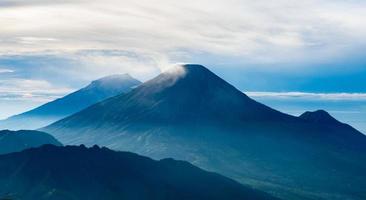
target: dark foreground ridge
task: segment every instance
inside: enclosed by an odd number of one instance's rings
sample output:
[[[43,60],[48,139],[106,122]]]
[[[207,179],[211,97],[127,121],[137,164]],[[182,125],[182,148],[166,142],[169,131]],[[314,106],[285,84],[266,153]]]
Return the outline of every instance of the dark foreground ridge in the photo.
[[[234,181],[217,174],[204,171],[186,162],[167,159],[156,161],[149,158],[126,152],[117,152],[96,146],[89,148],[82,146],[71,146],[61,147],[46,145],[41,147],[26,150],[22,152],[9,154],[0,156],[0,196],[11,195],[16,199],[29,200],[39,199],[52,200],[60,199],[67,200],[98,200],[102,199],[109,200],[119,199],[128,200],[213,200],[266,200],[276,199],[264,193],[245,187]]]

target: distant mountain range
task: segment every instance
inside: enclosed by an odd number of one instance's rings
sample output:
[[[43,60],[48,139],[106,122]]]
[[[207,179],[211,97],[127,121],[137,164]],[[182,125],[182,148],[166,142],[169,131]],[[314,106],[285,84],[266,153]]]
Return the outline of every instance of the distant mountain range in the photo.
[[[41,146],[45,144],[51,144],[60,146],[63,145],[59,142],[52,136],[46,133],[37,131],[30,131],[26,130],[16,131],[2,130],[4,131],[0,131],[0,154],[4,154],[21,151],[28,148],[37,147]]]
[[[5,120],[0,120],[0,129],[9,129],[13,130],[28,129],[37,129],[75,113],[91,105],[116,95],[130,91],[130,90],[142,83],[127,74],[123,74],[119,75],[112,75],[94,81],[86,87],[81,89],[66,96],[45,104],[27,112],[13,116]]]
[[[113,149],[131,151],[158,159],[169,157],[190,161],[197,166],[223,174],[241,182],[271,193],[284,199],[348,199],[359,200],[366,199],[366,180],[362,177],[366,177],[366,136],[350,126],[339,122],[324,111],[308,112],[299,117],[292,116],[282,113],[253,100],[201,65],[185,65],[167,71],[127,93],[113,97],[92,106],[40,130],[50,133],[65,144],[103,145]]]
[[[55,147],[49,144],[41,147],[29,149],[19,153],[0,155],[0,196],[10,199],[32,200],[36,199],[49,200],[63,200],[67,199],[78,200],[99,200],[103,199],[114,200],[222,200],[276,200],[269,195],[241,185],[234,181],[217,174],[204,171],[186,162],[167,159],[157,161],[131,153],[123,152],[115,152],[106,148],[78,146]]]

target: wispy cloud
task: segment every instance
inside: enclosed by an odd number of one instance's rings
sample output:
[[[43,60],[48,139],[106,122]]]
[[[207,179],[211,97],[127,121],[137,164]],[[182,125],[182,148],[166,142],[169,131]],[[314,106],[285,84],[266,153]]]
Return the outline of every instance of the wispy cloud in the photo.
[[[322,100],[350,100],[365,101],[366,99],[366,93],[316,93],[296,92],[244,92],[249,96],[255,98],[282,98],[290,99],[292,98],[301,99]]]
[[[223,1],[215,0],[194,0],[182,1],[160,0],[153,1],[147,0],[138,1],[130,0],[63,1],[39,0],[34,1],[20,0],[13,1],[2,1],[0,16],[2,53],[13,53],[55,50],[60,51],[73,51],[89,49],[102,50],[123,50],[153,56],[158,54],[173,58],[172,52],[184,52],[190,54],[194,52],[203,52],[218,55],[235,56],[239,59],[267,61],[321,59],[345,54],[351,49],[365,45],[366,39],[366,15],[364,11],[366,7],[366,3],[361,1],[339,1],[323,0],[297,1],[279,0],[272,2],[263,0],[257,1],[244,0],[240,1],[234,0]]]
[[[7,80],[0,80],[0,101],[9,100],[13,101],[16,100],[31,101],[43,103],[54,99],[62,96],[70,92],[72,90],[69,88],[62,88],[51,85],[49,82],[42,80],[38,80],[16,79],[9,79]]]
[[[12,73],[15,71],[13,70],[4,68],[0,68],[0,74],[3,73]]]

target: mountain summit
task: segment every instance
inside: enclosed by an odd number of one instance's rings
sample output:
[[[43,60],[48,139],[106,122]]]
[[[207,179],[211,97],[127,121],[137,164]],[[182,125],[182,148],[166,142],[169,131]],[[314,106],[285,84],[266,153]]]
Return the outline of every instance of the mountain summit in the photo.
[[[142,83],[128,74],[114,74],[116,75],[112,75],[101,78],[97,80],[92,81],[89,85],[82,89],[82,90],[87,91],[91,91],[95,93],[99,92],[103,94],[99,94],[101,97],[106,96],[111,96],[111,94],[118,94],[122,92],[127,92],[132,88]]]
[[[87,108],[73,115],[40,129],[53,135],[65,144],[103,145],[114,149],[131,151],[158,159],[169,157],[189,161],[205,169],[221,173],[246,184],[255,185],[256,188],[268,191],[284,199],[346,199],[356,194],[365,200],[366,180],[354,178],[366,173],[366,137],[353,128],[339,128],[310,118],[296,117],[282,113],[255,101],[201,65],[184,65],[173,68],[142,84],[130,92],[110,98]],[[344,188],[345,179],[350,180],[348,184],[353,186]],[[348,171],[351,165],[354,170]]]
[[[91,105],[116,95],[130,91],[130,90],[142,83],[127,74],[119,74],[117,75],[107,76],[92,82],[87,86],[63,97],[21,114],[13,116],[5,120],[0,121],[0,129],[11,129],[15,130],[22,129],[36,129],[49,124],[81,110]]]
[[[308,111],[299,116],[301,118],[305,120],[310,121],[315,123],[328,124],[337,124],[341,123],[333,117],[327,112],[323,110],[319,110],[315,111],[312,111],[314,112]]]

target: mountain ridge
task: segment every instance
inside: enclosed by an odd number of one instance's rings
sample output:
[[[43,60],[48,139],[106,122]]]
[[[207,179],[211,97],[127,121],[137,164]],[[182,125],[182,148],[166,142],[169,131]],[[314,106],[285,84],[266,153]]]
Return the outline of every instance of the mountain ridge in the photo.
[[[103,147],[94,146],[90,148],[83,146],[74,146],[58,147],[50,145],[45,145],[41,147],[29,149],[24,151],[0,156],[0,182],[3,186],[0,190],[0,195],[5,193],[16,194],[16,197],[26,200],[42,198],[43,199],[84,199],[95,200],[99,199],[154,200],[173,200],[193,199],[212,200],[227,199],[231,200],[242,199],[273,200],[277,199],[265,193],[243,186],[236,182],[223,176],[200,169],[187,162],[170,159],[165,159],[158,161],[129,152],[116,152]]]

